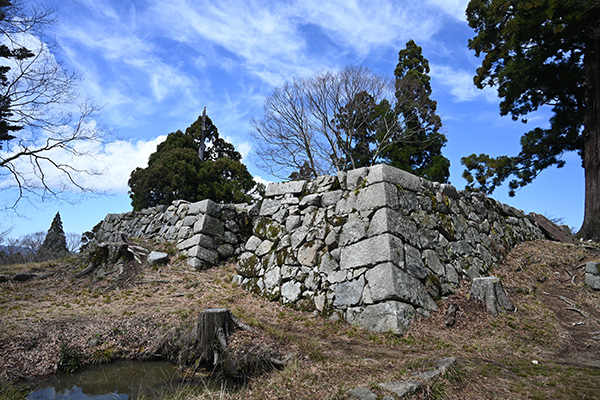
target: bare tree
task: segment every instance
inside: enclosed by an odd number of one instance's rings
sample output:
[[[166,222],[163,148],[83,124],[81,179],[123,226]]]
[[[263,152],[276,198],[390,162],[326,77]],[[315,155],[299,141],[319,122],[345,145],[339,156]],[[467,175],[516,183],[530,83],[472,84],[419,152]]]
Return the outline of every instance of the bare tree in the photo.
[[[0,87],[0,99],[8,105],[8,113],[3,116],[9,125],[18,127],[18,131],[13,131],[9,140],[0,145],[0,180],[5,191],[9,188],[13,190],[14,196],[3,208],[16,207],[20,200],[34,196],[56,196],[66,190],[88,191],[81,182],[84,175],[99,173],[95,171],[79,169],[75,166],[75,159],[90,156],[90,143],[102,141],[103,133],[95,124],[94,117],[99,109],[79,97],[77,92],[78,76],[66,71],[54,56],[54,48],[43,34],[54,21],[52,11],[42,7],[25,5],[22,1],[0,1],[0,42],[10,50],[7,54],[20,53],[23,57],[6,57],[2,59],[6,73],[4,82]]]
[[[71,232],[67,232],[66,235],[66,241],[67,249],[68,249],[70,253],[77,253],[79,250],[82,244],[82,235],[80,234],[75,233]]]
[[[19,238],[8,238],[2,247],[2,251],[0,251],[0,265],[8,265],[25,263],[29,263],[35,261],[38,252],[45,238],[46,234],[45,232],[37,232],[25,235],[24,235]]]
[[[416,140],[415,134],[396,111],[399,107],[395,95],[396,85],[403,84],[375,74],[365,67],[351,66],[336,72],[327,71],[319,72],[307,78],[297,78],[274,90],[273,94],[266,99],[262,119],[252,119],[252,134],[257,140],[257,154],[260,160],[259,166],[275,176],[286,178],[291,171],[303,171],[302,175],[315,176],[375,164],[386,148]],[[363,141],[361,150],[357,152],[359,141]]]

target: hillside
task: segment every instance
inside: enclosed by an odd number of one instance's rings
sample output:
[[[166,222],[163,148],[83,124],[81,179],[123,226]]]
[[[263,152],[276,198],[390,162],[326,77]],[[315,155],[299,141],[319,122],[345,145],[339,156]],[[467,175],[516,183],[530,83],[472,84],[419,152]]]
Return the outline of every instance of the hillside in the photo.
[[[187,398],[341,399],[349,389],[362,386],[382,396],[390,394],[376,384],[410,377],[413,372],[431,369],[433,362],[441,357],[457,357],[458,363],[445,377],[415,394],[413,398],[483,399],[572,398],[600,398],[600,294],[584,287],[582,263],[600,258],[600,247],[593,245],[568,245],[545,241],[534,241],[519,245],[491,272],[500,278],[517,311],[493,317],[468,295],[468,282],[463,282],[456,294],[439,302],[439,309],[428,318],[417,318],[403,337],[379,334],[269,302],[250,293],[231,283],[235,272],[232,264],[201,271],[190,269],[171,248],[150,243],[137,243],[141,247],[163,250],[172,254],[170,263],[160,267],[134,262],[127,264],[124,269],[73,279],[72,274],[82,267],[77,259],[0,268],[0,275],[9,277],[22,272],[36,273],[38,278],[22,282],[8,281],[0,283],[0,379],[11,381],[54,373],[61,353],[61,344],[65,343],[82,354],[82,364],[120,359],[150,358],[156,353],[159,339],[171,327],[192,326],[203,308],[228,307],[237,317],[258,331],[251,335],[235,337],[241,347],[266,348],[281,355],[287,364],[283,369],[253,377],[242,387],[230,392],[198,394]],[[456,323],[446,327],[446,311],[451,304],[458,305]]]

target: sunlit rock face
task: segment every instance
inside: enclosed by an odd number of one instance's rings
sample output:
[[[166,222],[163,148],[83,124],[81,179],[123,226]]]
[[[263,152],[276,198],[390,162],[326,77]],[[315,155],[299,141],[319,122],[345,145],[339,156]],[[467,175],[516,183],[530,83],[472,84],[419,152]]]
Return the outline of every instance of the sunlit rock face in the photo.
[[[245,288],[273,300],[302,309],[339,317],[377,332],[391,332],[402,334],[416,313],[425,315],[436,309],[436,300],[455,291],[460,280],[486,275],[488,268],[519,242],[543,238],[543,232],[523,212],[476,193],[460,192],[450,185],[430,182],[406,172],[386,165],[377,165],[331,176],[322,176],[310,181],[296,181],[269,185],[258,216],[254,221],[253,230],[238,264],[236,281]]]

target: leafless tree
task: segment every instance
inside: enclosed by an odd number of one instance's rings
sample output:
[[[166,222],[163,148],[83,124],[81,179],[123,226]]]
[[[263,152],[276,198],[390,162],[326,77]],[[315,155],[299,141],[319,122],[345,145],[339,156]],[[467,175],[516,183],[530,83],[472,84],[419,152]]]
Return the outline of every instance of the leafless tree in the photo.
[[[78,252],[82,244],[82,235],[80,234],[75,233],[71,232],[67,232],[65,236],[66,236],[66,240],[67,248],[68,249],[70,253],[74,253]]]
[[[252,120],[252,134],[257,140],[257,152],[260,167],[275,176],[285,178],[292,171],[304,170],[313,176],[346,170],[357,166],[352,150],[359,131],[369,122],[360,111],[365,105],[355,100],[363,94],[375,104],[387,104],[389,113],[380,117],[377,123],[377,131],[370,149],[370,162],[375,163],[381,153],[386,147],[409,139],[410,135],[406,130],[400,118],[392,111],[396,109],[394,91],[394,82],[387,78],[373,73],[366,67],[358,66],[351,66],[336,72],[327,71],[319,72],[307,78],[297,78],[274,90],[273,94],[266,99],[262,118]],[[347,119],[344,123],[340,123],[340,115],[345,115]]]
[[[9,188],[14,195],[3,208],[14,208],[22,199],[52,196],[57,196],[66,190],[88,191],[82,183],[83,176],[100,172],[75,168],[75,159],[91,156],[91,143],[102,141],[104,132],[96,126],[94,118],[99,108],[78,97],[78,76],[65,70],[55,56],[55,48],[44,34],[49,26],[54,22],[52,11],[40,6],[31,6],[21,1],[13,1],[11,5],[0,8],[6,14],[0,22],[0,42],[12,49],[26,49],[32,54],[28,57],[2,59],[4,65],[10,67],[7,74],[8,82],[0,87],[0,98],[10,100],[10,114],[7,119],[10,125],[23,127],[14,134],[15,138],[0,145],[0,184],[5,193]]]
[[[19,238],[11,238],[7,239],[2,247],[2,251],[0,251],[0,265],[8,265],[24,263],[29,263],[35,261],[36,256],[44,240],[46,233],[44,232],[36,232],[30,234],[24,235]]]

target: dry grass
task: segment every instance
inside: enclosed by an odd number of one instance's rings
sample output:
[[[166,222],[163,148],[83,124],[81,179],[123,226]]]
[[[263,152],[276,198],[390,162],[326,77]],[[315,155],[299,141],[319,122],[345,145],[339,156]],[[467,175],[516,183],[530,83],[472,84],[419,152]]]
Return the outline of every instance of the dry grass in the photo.
[[[61,264],[33,266],[56,275],[48,280],[0,284],[0,377],[12,379],[54,372],[60,345],[65,340],[84,354],[86,362],[92,362],[93,357],[141,358],[153,355],[156,336],[173,326],[192,325],[198,312],[206,308],[227,307],[241,320],[262,332],[263,340],[288,358],[287,366],[282,370],[255,378],[236,391],[172,393],[168,398],[279,399],[341,399],[346,391],[357,386],[369,388],[381,396],[386,395],[376,383],[410,377],[413,372],[430,369],[432,360],[446,356],[458,357],[459,368],[449,377],[430,386],[413,397],[459,399],[600,398],[600,343],[590,338],[600,327],[592,318],[600,318],[600,295],[583,287],[580,263],[599,256],[596,248],[586,248],[539,241],[518,246],[493,272],[502,278],[506,290],[517,308],[516,312],[495,317],[488,315],[482,306],[469,298],[467,284],[462,285],[455,295],[440,302],[438,311],[429,318],[416,320],[405,337],[372,333],[340,321],[334,322],[259,298],[230,283],[235,266],[229,265],[204,271],[190,271],[178,260],[160,270],[141,266],[126,281],[110,278],[92,282],[92,278],[73,281],[68,277],[78,266]],[[457,323],[449,329],[445,324],[445,313],[450,303],[459,305]],[[569,299],[591,319],[566,309],[569,305],[558,296]]]

